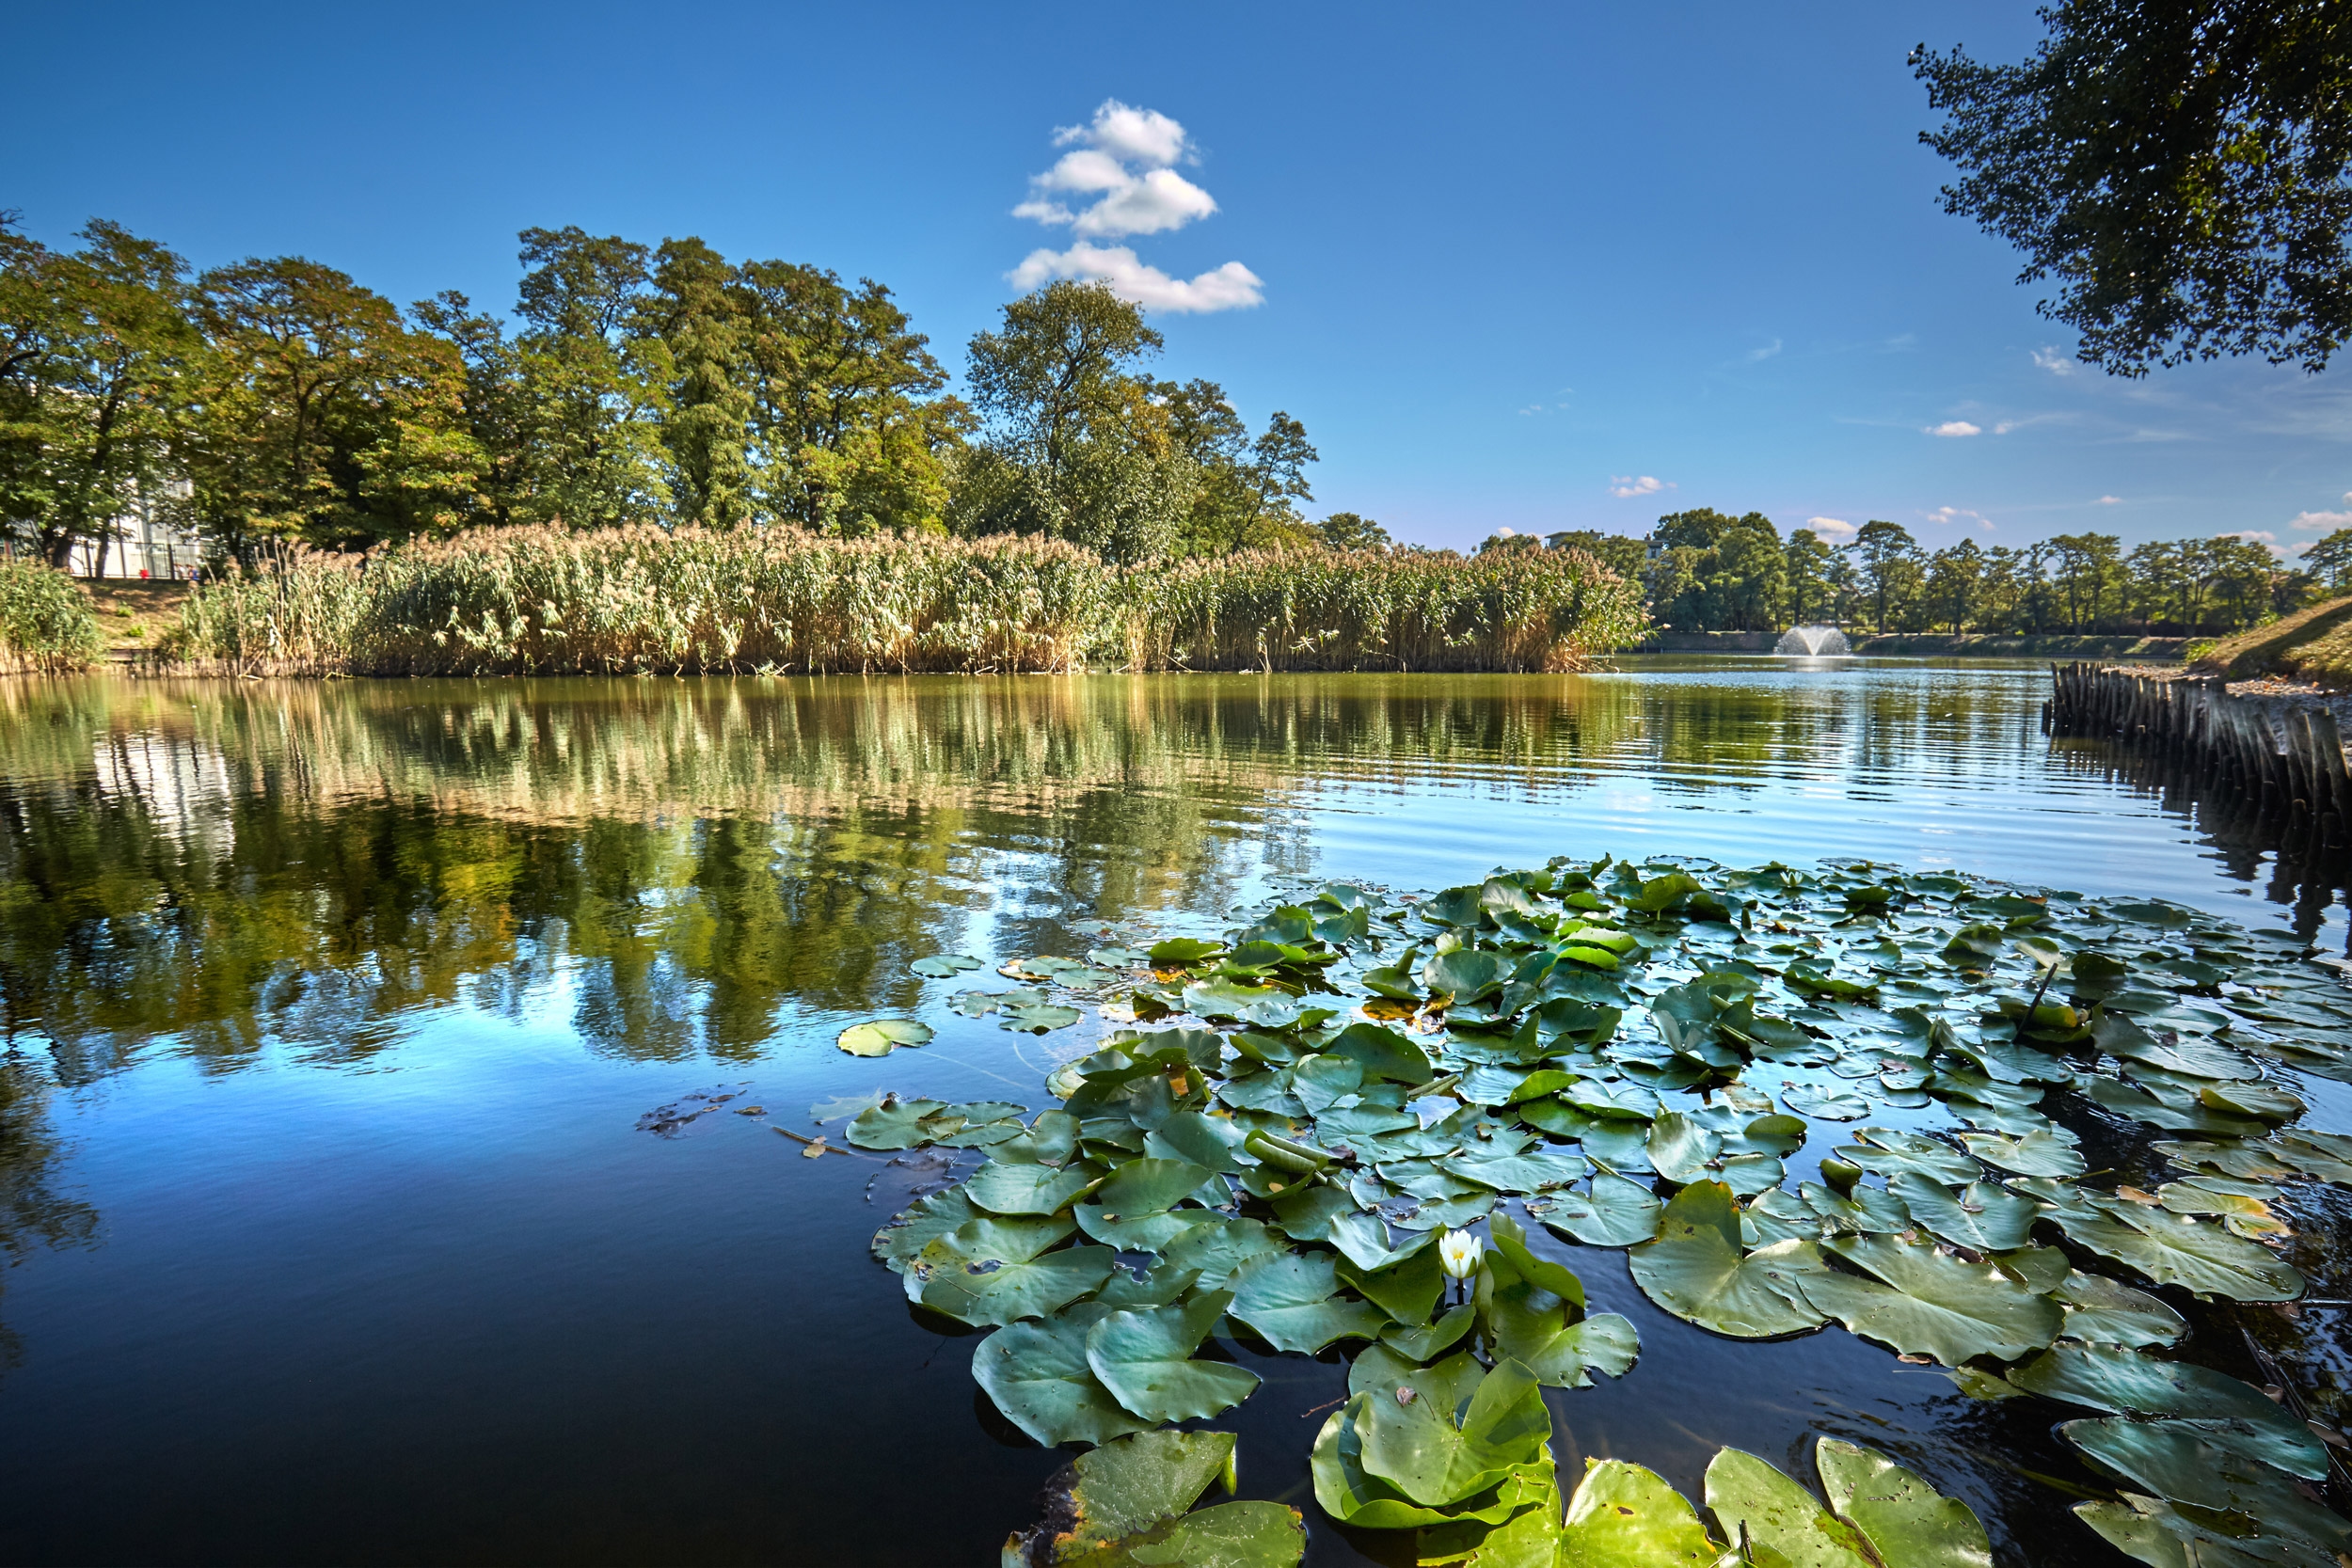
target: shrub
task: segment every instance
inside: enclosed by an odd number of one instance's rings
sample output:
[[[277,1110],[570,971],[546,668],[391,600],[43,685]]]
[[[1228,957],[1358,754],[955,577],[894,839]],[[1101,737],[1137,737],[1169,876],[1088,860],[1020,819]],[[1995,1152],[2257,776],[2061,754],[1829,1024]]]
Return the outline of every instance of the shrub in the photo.
[[[89,599],[69,576],[33,559],[0,560],[0,671],[57,673],[86,668],[98,658],[104,643]]]

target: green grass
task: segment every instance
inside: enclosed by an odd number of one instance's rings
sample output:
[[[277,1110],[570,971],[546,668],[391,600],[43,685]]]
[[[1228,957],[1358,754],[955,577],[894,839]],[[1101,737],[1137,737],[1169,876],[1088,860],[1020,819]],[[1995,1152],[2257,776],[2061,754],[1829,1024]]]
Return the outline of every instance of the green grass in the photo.
[[[55,673],[85,669],[100,656],[103,643],[98,621],[87,596],[70,577],[36,561],[10,559],[0,562],[0,671]]]
[[[1581,552],[1261,553],[1124,569],[1070,544],[1026,537],[827,539],[781,529],[712,531],[640,527],[590,532],[537,528],[490,531],[347,557],[298,553],[266,574],[199,585],[161,651],[183,665],[287,673],[435,674],[749,672],[1004,673],[1099,669],[1500,671],[1574,669],[1636,641],[1646,627],[1641,592]]]

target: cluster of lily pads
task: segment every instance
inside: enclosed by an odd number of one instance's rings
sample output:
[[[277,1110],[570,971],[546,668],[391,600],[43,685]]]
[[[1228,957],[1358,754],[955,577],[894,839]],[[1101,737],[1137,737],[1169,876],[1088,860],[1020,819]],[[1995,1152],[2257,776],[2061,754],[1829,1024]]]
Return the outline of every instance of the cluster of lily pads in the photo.
[[[2188,1326],[2164,1294],[2279,1304],[2305,1288],[2280,1250],[2292,1238],[2275,1206],[2282,1182],[2352,1181],[2352,1138],[2291,1128],[2305,1111],[2282,1067],[2352,1081],[2352,1001],[2338,974],[2285,933],[2262,934],[2168,904],[2037,893],[1954,874],[1904,874],[1859,862],[1809,871],[1558,861],[1421,900],[1337,883],[1261,911],[1223,936],[1005,966],[1024,995],[957,1000],[1011,1028],[1067,1027],[1085,1001],[1120,1024],[1047,1080],[1059,1106],[1025,1120],[1025,1107],[888,1099],[859,1114],[850,1142],[879,1150],[931,1144],[985,1151],[967,1180],[916,1202],[874,1239],[913,1303],[992,1333],[977,1346],[974,1375],[1005,1417],[1042,1444],[1111,1444],[1078,1465],[1098,1483],[1156,1463],[1139,1446],[1155,1428],[1217,1416],[1257,1385],[1248,1370],[1196,1354],[1212,1332],[1246,1333],[1279,1352],[1358,1342],[1347,1399],[1324,1425],[1311,1454],[1316,1500],[1335,1520],[1414,1531],[1421,1561],[1646,1563],[1788,1560],[1840,1565],[1986,1561],[1983,1532],[1958,1504],[1884,1459],[1824,1440],[1816,1460],[1831,1505],[1732,1449],[1708,1473],[1720,1543],[1647,1471],[1591,1466],[1564,1503],[1549,1457],[1545,1387],[1627,1375],[1639,1354],[1634,1327],[1618,1314],[1590,1313],[1572,1270],[1538,1255],[1507,1207],[1581,1246],[1628,1248],[1634,1281],[1658,1307],[1705,1329],[1742,1339],[1810,1333],[1834,1322],[1914,1361],[1936,1362],[1979,1399],[2040,1397],[2095,1413],[2060,1429],[2116,1495],[2075,1510],[2106,1540],[2150,1564],[2325,1563],[2352,1549],[2352,1527],[2312,1499],[2332,1465],[2323,1435],[2252,1385],[2161,1354]],[[1218,1561],[1295,1561],[1298,1523],[1274,1505],[1184,1513],[1207,1480],[1142,1531],[1128,1555],[1085,1561],[1188,1561],[1141,1534],[1214,1529]],[[2090,1170],[2080,1128],[2169,1135],[2142,1145],[2136,1184]],[[1049,1562],[1084,1555],[1043,1526],[1008,1552]],[[1484,1250],[1467,1270],[1440,1238],[1483,1225]],[[1597,1556],[1595,1531],[1668,1521]]]

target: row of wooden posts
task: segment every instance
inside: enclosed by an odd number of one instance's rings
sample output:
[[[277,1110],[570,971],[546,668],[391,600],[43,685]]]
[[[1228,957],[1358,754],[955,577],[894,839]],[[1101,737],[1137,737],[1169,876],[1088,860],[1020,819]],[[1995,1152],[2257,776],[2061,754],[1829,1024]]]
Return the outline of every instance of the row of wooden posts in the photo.
[[[2347,773],[2343,739],[2333,711],[2318,704],[2234,696],[2220,678],[2144,673],[2080,662],[2053,667],[2054,692],[2042,708],[2042,730],[2053,736],[2104,737],[2177,762],[2195,778],[2200,794],[2234,798],[2294,835],[2306,834],[2314,846],[2337,848],[2352,840],[2352,774]]]

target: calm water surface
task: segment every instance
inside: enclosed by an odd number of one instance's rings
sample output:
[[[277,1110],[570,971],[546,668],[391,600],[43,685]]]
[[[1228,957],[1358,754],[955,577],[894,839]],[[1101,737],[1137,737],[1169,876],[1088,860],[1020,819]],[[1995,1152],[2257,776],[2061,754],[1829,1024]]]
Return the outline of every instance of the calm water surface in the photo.
[[[868,1160],[806,1159],[768,1122],[806,1128],[812,1102],[872,1089],[1045,1103],[1039,1079],[1101,1025],[1035,1039],[955,1016],[906,963],[930,952],[1083,953],[1094,920],[1138,931],[1200,928],[1303,875],[1433,889],[1560,854],[1702,855],[1735,863],[1851,854],[2192,903],[2344,948],[2344,912],[2331,887],[2089,744],[2042,738],[2042,666],[1659,658],[1595,677],[1206,677],[962,680],[15,684],[0,688],[0,1561],[33,1562],[986,1562],[1061,1462],[1000,1421],[968,1377],[971,1337],[916,1320],[865,1246],[920,1174]],[[1647,1463],[1691,1493],[1714,1449],[1734,1442],[1794,1469],[1816,1431],[1895,1448],[1979,1509],[2011,1563],[2111,1560],[2024,1469],[2079,1477],[2042,1409],[2023,1418],[1834,1329],[1789,1344],[1729,1345],[1649,1307],[1613,1253],[1578,1252],[1595,1304],[1636,1320],[1645,1354],[1624,1381],[1554,1400],[1564,1475],[1590,1453]],[[1223,1423],[1241,1433],[1244,1491],[1307,1509],[1315,1564],[1366,1561],[1382,1538],[1343,1536],[1311,1503],[1306,1451],[1345,1363],[1262,1357],[1227,1343],[1266,1384]],[[832,1049],[838,1029],[879,1009],[913,1011],[940,1029],[932,1047],[864,1062]],[[648,1111],[714,1088],[741,1097],[666,1135],[637,1128]]]

